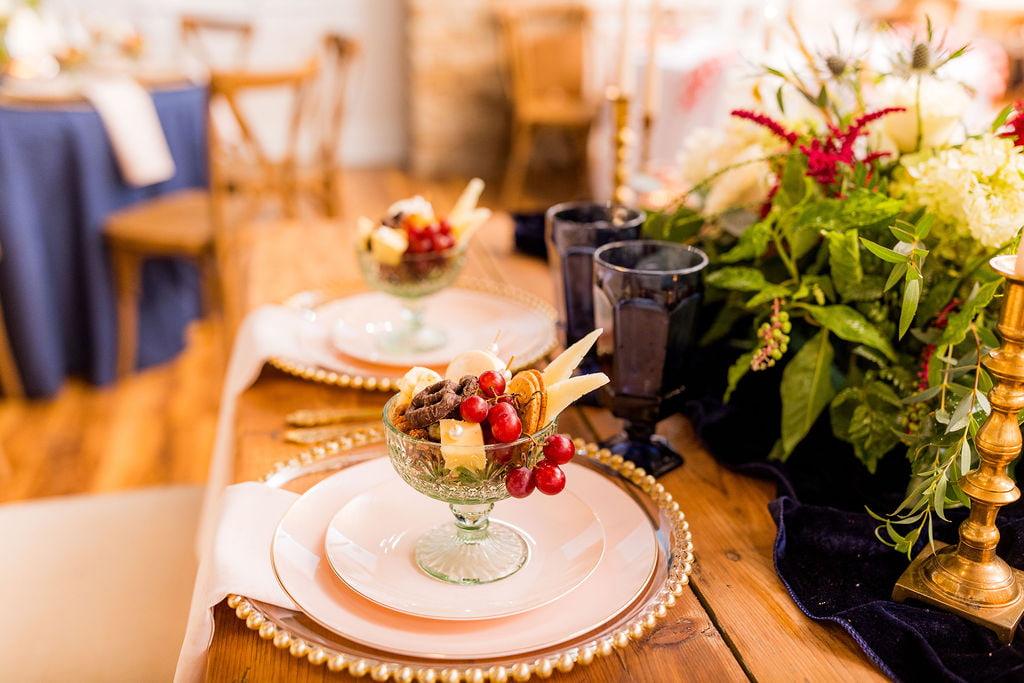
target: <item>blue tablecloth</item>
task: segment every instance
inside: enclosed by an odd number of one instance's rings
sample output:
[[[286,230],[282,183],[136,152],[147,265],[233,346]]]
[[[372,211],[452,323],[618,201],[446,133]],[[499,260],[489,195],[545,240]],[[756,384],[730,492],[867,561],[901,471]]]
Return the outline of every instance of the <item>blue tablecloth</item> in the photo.
[[[155,105],[176,165],[176,175],[168,181],[143,188],[130,187],[122,179],[98,114],[86,104],[57,109],[0,107],[0,297],[15,356],[28,396],[39,397],[55,394],[68,373],[81,373],[99,385],[114,380],[116,360],[116,305],[112,274],[102,235],[103,219],[116,209],[175,190],[207,186],[205,89],[191,87],[153,93]],[[140,368],[164,361],[182,350],[184,327],[199,314],[199,279],[195,267],[186,261],[152,260],[145,265],[140,315],[138,356]]]

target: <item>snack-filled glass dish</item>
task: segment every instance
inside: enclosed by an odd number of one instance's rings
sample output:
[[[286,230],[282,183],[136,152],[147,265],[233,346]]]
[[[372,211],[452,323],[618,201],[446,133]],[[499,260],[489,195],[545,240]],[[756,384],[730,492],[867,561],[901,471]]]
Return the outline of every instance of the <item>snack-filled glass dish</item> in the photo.
[[[377,344],[382,350],[394,353],[416,353],[438,348],[447,343],[448,335],[443,329],[424,320],[424,299],[450,285],[456,280],[464,265],[466,248],[471,238],[491,215],[490,210],[475,206],[484,187],[482,181],[475,179],[470,182],[446,217],[437,216],[431,203],[419,196],[401,200],[389,207],[384,218],[377,222],[361,216],[357,224],[356,245],[360,270],[365,281],[370,287],[398,298],[401,308],[400,318],[373,325]]]
[[[384,408],[384,420],[388,455],[401,478],[420,493],[449,504],[455,521],[431,529],[420,538],[416,546],[416,562],[423,570],[441,580],[457,583],[486,583],[509,576],[523,566],[528,559],[528,547],[518,530],[489,518],[495,503],[510,497],[506,482],[510,471],[518,467],[533,468],[543,456],[541,451],[544,441],[556,432],[557,420],[552,421],[535,434],[525,435],[511,443],[497,443],[480,446],[445,445],[412,437],[398,428],[392,418],[400,397],[396,395]]]
[[[384,405],[383,418],[388,455],[397,474],[416,491],[449,504],[455,520],[428,530],[416,541],[415,562],[428,574],[443,581],[462,584],[490,583],[511,575],[528,562],[529,546],[517,529],[488,518],[495,503],[510,497],[525,498],[535,491],[555,496],[566,488],[566,476],[561,468],[575,456],[575,448],[569,436],[555,433],[559,414],[579,397],[609,381],[603,373],[574,377],[570,376],[601,331],[596,331],[554,360],[543,372],[529,368],[513,374],[495,351],[469,350],[454,357],[443,375],[429,368],[412,367],[398,384],[399,392]]]

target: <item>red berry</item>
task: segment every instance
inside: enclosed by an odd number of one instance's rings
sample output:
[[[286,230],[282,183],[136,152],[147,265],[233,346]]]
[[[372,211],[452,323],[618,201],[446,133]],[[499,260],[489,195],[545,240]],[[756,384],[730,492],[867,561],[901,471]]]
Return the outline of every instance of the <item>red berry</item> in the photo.
[[[511,496],[517,498],[525,498],[535,489],[535,475],[532,469],[524,467],[517,467],[510,470],[506,476],[506,488]]]
[[[426,237],[419,234],[410,234],[408,241],[408,251],[415,254],[431,252],[432,246],[432,241],[430,237]]]
[[[515,455],[516,446],[504,445],[489,449],[491,460],[500,465],[504,465],[510,463]]]
[[[504,414],[498,415],[496,419],[489,418],[493,435],[498,441],[506,443],[514,442],[522,435],[522,426],[521,421],[517,414],[513,410],[511,414]],[[509,405],[507,404],[497,404],[500,405]]]
[[[487,396],[494,397],[504,393],[506,386],[506,381],[504,376],[501,372],[494,370],[489,370],[481,373],[478,380],[480,388],[483,394]]]
[[[460,414],[463,420],[474,423],[478,423],[482,422],[487,418],[490,407],[487,402],[483,397],[476,395],[472,395],[463,400],[459,407]]]
[[[510,395],[504,395],[496,398],[496,403],[506,403],[512,405],[514,408],[516,405],[516,400],[514,396]]]
[[[440,227],[436,224],[432,223],[424,226],[423,229],[424,234],[433,237],[436,235],[440,234]]]
[[[555,434],[548,437],[545,442],[543,448],[543,452],[546,459],[558,465],[566,464],[572,459],[575,453],[575,449],[571,440],[565,434]]]
[[[539,463],[536,467],[534,473],[535,484],[538,490],[547,495],[553,495],[560,492],[564,489],[566,481],[564,473],[560,467],[552,461],[544,460]]]
[[[451,235],[451,227],[447,220],[448,219],[442,219],[440,223],[439,229],[441,234],[447,235]]]
[[[446,235],[439,232],[433,235],[432,240],[432,249],[439,252],[448,250],[455,246],[455,239],[450,235]]]

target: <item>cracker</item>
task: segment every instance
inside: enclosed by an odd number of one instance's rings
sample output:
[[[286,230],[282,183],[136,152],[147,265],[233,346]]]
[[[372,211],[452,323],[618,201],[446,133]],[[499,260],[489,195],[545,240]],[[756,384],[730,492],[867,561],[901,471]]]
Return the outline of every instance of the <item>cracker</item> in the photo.
[[[506,389],[507,393],[515,395],[520,414],[524,434],[535,434],[545,423],[547,399],[542,376],[538,370],[528,369],[518,372],[513,376]]]

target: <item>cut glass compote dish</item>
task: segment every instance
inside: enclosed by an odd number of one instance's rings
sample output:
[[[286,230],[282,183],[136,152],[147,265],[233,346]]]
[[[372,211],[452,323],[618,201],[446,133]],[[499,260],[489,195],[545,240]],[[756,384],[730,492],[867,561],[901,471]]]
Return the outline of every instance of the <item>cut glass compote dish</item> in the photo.
[[[414,353],[432,350],[444,345],[448,338],[444,330],[423,322],[424,297],[437,293],[454,282],[464,266],[466,248],[473,235],[492,215],[489,209],[476,207],[484,185],[480,179],[472,179],[446,218],[437,217],[430,202],[420,196],[398,201],[387,210],[387,214],[379,223],[363,216],[358,220],[356,242],[359,265],[363,278],[369,286],[399,299],[402,306],[401,320],[391,320],[372,326],[377,345],[383,350],[394,353]]]
[[[535,490],[547,495],[559,494],[567,484],[561,466],[573,457],[575,449],[569,436],[555,433],[558,415],[575,400],[609,381],[603,373],[570,377],[590,346],[582,343],[569,348],[542,372],[531,368],[512,374],[493,351],[471,350],[454,357],[444,375],[420,366],[409,370],[399,384],[400,392],[389,400],[383,411],[388,456],[400,477],[420,493],[449,504],[455,521],[430,529],[418,539],[415,552],[416,564],[431,576],[450,583],[473,584],[493,582],[513,574],[528,561],[528,545],[517,529],[489,518],[495,503],[510,497],[525,498]]]

